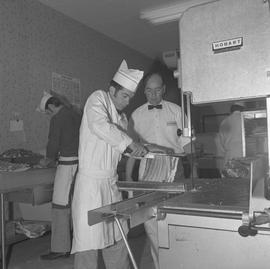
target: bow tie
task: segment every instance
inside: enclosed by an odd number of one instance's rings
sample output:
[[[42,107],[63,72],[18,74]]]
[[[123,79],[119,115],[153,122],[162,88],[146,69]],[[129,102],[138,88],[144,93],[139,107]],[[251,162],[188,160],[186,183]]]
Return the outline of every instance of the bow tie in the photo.
[[[151,110],[155,108],[158,109],[162,109],[162,105],[160,104],[158,105],[148,105],[148,110]]]

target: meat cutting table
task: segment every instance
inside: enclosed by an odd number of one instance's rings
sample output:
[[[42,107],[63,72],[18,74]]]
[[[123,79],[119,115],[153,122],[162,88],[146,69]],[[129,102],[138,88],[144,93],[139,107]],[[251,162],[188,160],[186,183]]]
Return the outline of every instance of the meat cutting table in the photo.
[[[39,168],[35,169],[30,169],[26,171],[16,172],[0,172],[0,189],[1,211],[1,243],[2,265],[1,269],[6,269],[6,235],[5,226],[6,222],[5,205],[4,207],[5,201],[16,202],[32,203],[34,205],[40,204],[51,201],[52,189],[53,181],[54,183],[55,168]]]
[[[137,269],[138,267],[128,243],[127,239],[121,224],[120,219],[128,220],[130,228],[134,227],[146,221],[151,218],[155,217],[155,208],[164,201],[186,191],[191,187],[187,184],[178,182],[179,183],[145,182],[119,182],[117,183],[119,190],[134,190],[144,192],[133,198],[119,202],[118,202],[89,211],[88,212],[88,224],[91,226],[104,221],[107,222],[115,221],[118,227],[129,254],[132,263],[134,268]]]
[[[237,219],[241,224],[242,215],[244,211],[248,211],[250,187],[249,180],[245,178],[233,179],[222,179],[199,179],[195,181],[195,188],[191,188],[190,184],[186,183],[169,183],[169,184],[154,182],[119,182],[117,187],[121,190],[141,190],[145,191],[150,190],[150,192],[144,193],[133,198],[116,203],[88,212],[88,221],[89,225],[93,225],[102,221],[116,221],[117,224],[127,248],[134,268],[138,268],[120,223],[119,219],[123,218],[129,220],[129,224],[131,228],[144,222],[153,217],[159,220],[159,223],[162,223],[159,234],[159,239],[163,245],[166,241],[165,237],[169,234],[166,229],[168,225],[168,219],[170,219],[170,215],[175,216],[183,215],[204,216],[213,216],[216,218],[222,218]]]
[[[269,241],[270,235],[269,230],[269,226],[261,227],[252,226],[249,233],[240,231],[243,226],[248,230],[246,218],[250,208],[254,206],[255,198],[250,199],[250,183],[248,179],[245,178],[241,179],[210,179],[200,183],[202,187],[201,191],[187,193],[167,200],[164,204],[159,206],[159,214],[163,214],[167,217],[158,222],[159,254],[160,268],[166,268],[169,261],[172,269],[185,268],[218,268],[222,269],[229,268],[267,268]],[[265,207],[259,205],[254,208],[261,209]],[[266,205],[267,205],[267,201],[263,201]]]
[[[270,230],[249,224],[255,220],[253,213],[263,208],[261,203],[255,206],[254,201],[262,197],[263,187],[259,189],[258,198],[254,197],[257,188],[264,179],[265,169],[265,160],[263,157],[245,158],[249,172],[247,177],[239,178],[218,178],[188,179],[182,182],[165,183],[157,182],[118,182],[118,190],[141,190],[143,193],[130,199],[108,205],[88,212],[88,224],[91,226],[103,221],[108,222],[115,221],[120,231],[129,253],[134,268],[138,268],[120,223],[120,219],[128,219],[130,228],[145,222],[149,219],[154,218],[158,219],[159,255],[161,268],[165,268],[171,260],[171,268],[198,268],[191,256],[201,259],[199,264],[204,264],[202,268],[215,268],[209,259],[203,260],[205,255],[211,255],[204,250],[217,244],[222,251],[227,243],[233,242],[238,248],[234,251],[226,250],[230,261],[217,268],[238,268],[230,266],[234,263],[248,266],[252,268],[256,262],[246,258],[248,254],[259,243],[267,246],[270,234]],[[246,239],[242,236],[256,235],[258,231],[258,236]],[[258,257],[265,260],[265,251]],[[223,260],[222,252],[218,259]],[[263,200],[266,206],[268,202]],[[209,263],[213,267],[207,267]],[[246,231],[251,233],[245,235]]]

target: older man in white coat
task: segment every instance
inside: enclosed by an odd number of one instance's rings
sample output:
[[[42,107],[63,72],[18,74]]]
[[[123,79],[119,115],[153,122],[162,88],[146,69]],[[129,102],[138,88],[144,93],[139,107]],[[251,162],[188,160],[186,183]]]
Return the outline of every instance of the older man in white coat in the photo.
[[[141,145],[135,142],[126,134],[127,124],[127,117],[121,112],[129,103],[130,99],[134,96],[137,86],[143,75],[143,71],[128,69],[126,62],[124,60],[111,81],[108,92],[100,90],[94,92],[88,99],[85,106],[80,131],[79,154],[79,168],[76,180],[72,207],[73,213],[73,228],[74,234],[72,250],[75,255],[74,269],[97,269],[98,254],[97,250],[102,249],[103,258],[107,269],[123,269],[130,268],[127,249],[126,249],[119,230],[115,222],[111,222],[107,223],[103,222],[90,227],[88,224],[87,211],[122,200],[121,194],[118,190],[116,185],[117,177],[117,166],[123,152],[124,152],[128,147],[134,156],[144,156],[148,151]],[[127,224],[123,222],[123,226],[126,232],[128,231]]]
[[[154,71],[147,74],[144,79],[145,92],[147,103],[144,104],[136,109],[132,114],[129,123],[129,133],[137,141],[141,141],[147,144],[148,149],[151,151],[157,151],[180,154],[185,152],[190,141],[190,139],[183,138],[179,133],[182,127],[182,118],[181,107],[173,103],[163,100],[163,96],[165,92],[166,88],[162,74],[159,72]],[[155,157],[155,160],[141,159],[138,180],[157,181],[165,181],[169,182],[174,180],[174,176],[178,167],[179,169],[177,178],[182,179],[184,174],[181,158],[166,156]],[[155,269],[159,269],[158,252],[158,227],[156,219],[149,219],[144,225],[148,237],[150,241],[151,253],[155,265]],[[132,176],[135,160],[134,158],[129,158],[126,167],[126,179],[132,181]],[[159,166],[159,168],[154,170],[159,172],[157,176],[144,178],[144,173]]]

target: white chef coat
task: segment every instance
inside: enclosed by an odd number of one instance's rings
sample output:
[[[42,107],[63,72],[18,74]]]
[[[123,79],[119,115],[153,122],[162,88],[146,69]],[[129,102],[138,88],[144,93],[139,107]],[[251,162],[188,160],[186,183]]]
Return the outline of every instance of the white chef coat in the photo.
[[[241,117],[241,112],[239,111],[235,111],[229,116],[225,119],[224,119],[220,125],[219,132],[217,138],[217,145],[218,155],[224,156],[224,164],[230,159],[243,156],[242,130]]]
[[[129,122],[129,133],[136,138],[136,137],[143,142],[155,144],[173,149],[177,153],[183,153],[184,151],[183,146],[187,143],[183,144],[183,138],[177,135],[177,129],[182,129],[182,122],[181,115],[182,115],[180,106],[168,101],[162,100],[160,104],[162,105],[162,109],[155,109],[148,110],[149,103],[144,104],[138,108],[132,113],[131,118]]]
[[[116,186],[117,176],[116,172],[118,163],[121,157],[121,154],[133,140],[126,134],[127,120],[124,114],[119,115],[108,93],[99,90],[90,95],[86,103],[80,129],[79,154],[79,169],[76,179],[72,206],[73,218],[73,240],[72,253],[94,249],[101,249],[114,244],[114,242],[122,239],[117,224],[113,222],[107,223],[103,222],[89,227],[87,211],[116,202],[121,200],[121,194]],[[123,223],[124,228],[127,233],[127,224]]]

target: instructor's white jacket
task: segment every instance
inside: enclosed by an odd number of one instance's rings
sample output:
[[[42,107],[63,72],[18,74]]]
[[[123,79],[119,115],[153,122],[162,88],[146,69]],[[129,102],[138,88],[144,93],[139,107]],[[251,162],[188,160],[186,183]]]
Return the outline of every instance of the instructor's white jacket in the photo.
[[[88,223],[87,211],[122,200],[121,195],[116,186],[117,176],[116,172],[118,163],[123,152],[132,141],[130,137],[126,134],[127,124],[127,120],[125,114],[119,115],[108,93],[100,90],[98,90],[89,97],[86,103],[80,129],[79,156],[79,168],[75,184],[74,194],[72,207],[73,223],[73,230],[74,234],[73,239],[72,253],[94,249],[101,249],[111,245],[116,241],[120,240],[121,236],[117,226],[114,222],[107,223],[103,222],[90,227]],[[127,226],[124,222],[124,228],[127,232]]]

